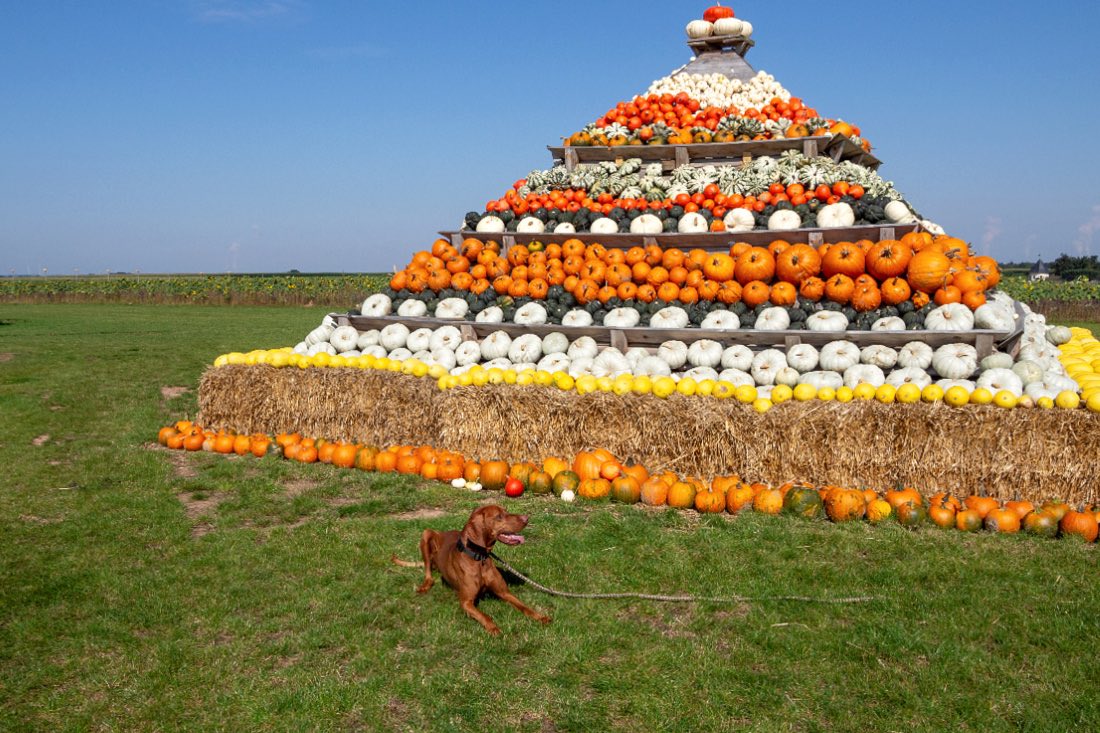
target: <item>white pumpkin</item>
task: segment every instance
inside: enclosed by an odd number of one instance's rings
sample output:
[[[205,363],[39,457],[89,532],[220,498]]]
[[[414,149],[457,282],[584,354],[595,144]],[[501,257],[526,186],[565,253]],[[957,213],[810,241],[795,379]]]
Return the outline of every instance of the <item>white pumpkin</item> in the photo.
[[[545,355],[537,364],[537,369],[541,371],[552,373],[560,371],[568,371],[572,360],[564,353],[560,352],[556,352]]]
[[[299,354],[307,354],[309,347],[304,340],[293,346],[292,353]]]
[[[1057,362],[1058,354],[1058,348],[1049,344],[1043,343],[1023,346],[1018,353],[1018,359],[1034,361],[1042,365],[1046,368],[1048,364]]]
[[[594,361],[594,357],[585,356],[572,359],[567,372],[571,376],[575,378],[583,375],[590,374]]]
[[[818,226],[822,228],[827,228],[850,227],[854,225],[856,220],[855,213],[850,205],[843,202],[824,206],[819,209],[817,213],[817,218]]]
[[[858,385],[862,383],[872,384],[875,388],[885,384],[885,375],[879,367],[869,364],[857,364],[850,367],[843,372],[843,381],[844,385],[854,389]]]
[[[690,378],[698,382],[707,380],[714,381],[718,381],[718,373],[712,368],[704,366],[697,366],[686,372],[683,376],[686,378]]]
[[[508,351],[508,358],[514,363],[533,363],[538,361],[542,356],[542,339],[538,336],[534,334],[523,334],[512,341]]]
[[[454,350],[462,343],[463,339],[460,330],[453,326],[443,326],[433,331],[430,340],[429,349],[433,351],[443,348]]]
[[[775,378],[775,384],[793,387],[798,384],[801,376],[800,372],[795,368],[788,366],[779,370]]]
[[[574,309],[567,312],[562,319],[562,325],[572,327],[585,327],[590,326],[593,322],[592,316],[588,311],[581,309]]]
[[[723,348],[718,342],[707,339],[702,339],[691,344],[688,350],[687,361],[694,366],[716,367],[720,365],[722,361]]]
[[[349,325],[335,328],[329,337],[329,341],[338,353],[348,352],[357,349],[357,344],[359,336],[358,330]]]
[[[742,34],[744,25],[742,20],[735,18],[720,18],[714,22],[714,31],[716,35],[721,35],[738,36]]]
[[[727,368],[722,371],[719,375],[719,380],[728,382],[736,387],[743,386],[755,386],[755,381],[751,375],[747,372],[739,369]]]
[[[676,340],[670,340],[661,344],[657,352],[657,356],[663,360],[672,370],[677,370],[683,367],[687,362],[689,348],[684,342]]]
[[[336,349],[332,344],[326,341],[327,342],[319,342],[309,347],[306,355],[313,356],[320,353],[325,353],[331,355],[336,355]]]
[[[799,383],[812,385],[816,389],[828,388],[837,389],[844,385],[844,379],[840,374],[830,371],[813,371],[800,376]]]
[[[771,400],[776,385],[762,385],[756,387],[756,391],[757,399]]]
[[[453,369],[457,364],[457,358],[454,350],[445,347],[435,349],[431,351],[431,359],[432,363],[437,364],[448,370]]]
[[[925,319],[925,326],[928,330],[937,331],[968,331],[974,328],[974,313],[967,307],[959,303],[950,303],[930,311]]]
[[[830,331],[839,332],[845,331],[850,323],[847,318],[842,312],[824,310],[812,314],[806,318],[806,326],[808,330],[818,332]]]
[[[599,354],[593,361],[591,372],[595,377],[616,376],[620,374],[629,372],[630,368],[630,363],[618,349],[614,348],[607,348],[600,352]]]
[[[690,212],[681,217],[677,225],[677,229],[679,233],[704,233],[709,231],[709,224],[706,218],[697,212]]]
[[[945,392],[949,389],[956,386],[961,387],[968,392],[973,392],[976,387],[975,383],[973,381],[964,379],[939,379],[935,384]]]
[[[734,208],[727,213],[723,219],[727,232],[741,232],[754,230],[756,225],[756,221],[752,212],[747,209],[741,208]]]
[[[1044,381],[1044,370],[1038,363],[1028,360],[1023,360],[1011,365],[1010,363],[1009,368],[1018,376],[1025,387],[1030,384]]]
[[[427,315],[427,304],[421,300],[409,299],[401,303],[397,311],[398,315],[405,317],[423,317]]]
[[[569,347],[566,354],[572,359],[585,358],[593,359],[599,354],[599,348],[595,340],[588,336],[584,336],[575,340]]]
[[[495,331],[485,338],[481,343],[481,350],[482,358],[486,360],[492,360],[507,357],[511,346],[512,340],[511,336],[505,331]]]
[[[428,328],[420,328],[410,332],[406,340],[406,348],[413,352],[423,351],[429,349],[432,335],[432,330]]]
[[[657,376],[671,376],[671,369],[667,363],[658,356],[648,355],[638,362],[634,369],[635,374],[654,377]]]
[[[875,344],[864,348],[861,352],[861,362],[865,364],[871,364],[885,370],[891,369],[897,364],[898,352],[892,348],[882,345]]]
[[[631,328],[637,326],[640,321],[640,314],[636,309],[623,307],[612,309],[604,318],[603,325],[610,328]]]
[[[453,298],[446,298],[440,301],[435,310],[435,317],[439,319],[457,320],[461,320],[465,318],[469,311],[469,305],[464,299],[455,297]]]
[[[376,329],[373,329],[360,333],[355,347],[362,352],[366,348],[380,343],[380,331]]]
[[[536,325],[546,323],[548,314],[545,307],[541,304],[537,302],[530,302],[520,307],[515,313],[513,319],[516,324],[527,325]]]
[[[1068,327],[1062,326],[1052,326],[1046,329],[1045,335],[1048,342],[1055,346],[1060,346],[1069,342],[1072,338],[1072,333]]]
[[[689,316],[685,310],[681,308],[673,306],[669,306],[661,309],[651,316],[649,324],[651,328],[666,329],[678,329],[687,328],[690,322]]]
[[[426,349],[413,352],[411,359],[420,361],[431,366],[432,362],[431,352]]]
[[[327,342],[332,333],[335,329],[335,326],[323,323],[314,329],[305,337],[304,341],[309,347],[319,343]]]
[[[386,357],[388,352],[384,347],[379,344],[373,344],[375,345],[368,346],[360,350],[362,356],[371,356],[377,358]]]
[[[504,319],[503,310],[497,306],[491,306],[478,313],[475,317],[475,321],[479,323],[502,323]]]
[[[768,230],[775,231],[787,231],[801,228],[801,217],[795,212],[791,210],[778,210],[769,217],[767,225]]]
[[[694,20],[688,23],[685,30],[689,38],[696,39],[706,38],[714,34],[714,25],[709,21],[698,19],[700,20]]]
[[[406,348],[402,347],[388,352],[388,358],[395,361],[404,361],[410,359],[412,356],[412,352]]]
[[[785,354],[777,349],[769,349],[759,353],[754,358],[750,372],[757,385],[773,385],[779,371],[788,366]]]
[[[1027,385],[1024,390],[1026,395],[1036,401],[1044,397],[1048,398],[1052,400],[1056,399],[1061,390],[1055,388],[1049,387],[1042,382],[1034,382]]]
[[[542,343],[542,350],[544,354],[564,353],[568,350],[569,344],[569,338],[560,332],[552,332],[544,337]]]
[[[843,373],[851,367],[859,363],[861,355],[860,348],[853,343],[841,340],[828,343],[819,352],[819,365],[824,370]]]
[[[642,360],[650,355],[647,349],[639,347],[628,348],[625,356],[630,364],[632,369],[636,367]]]
[[[974,311],[974,323],[977,328],[984,329],[1009,332],[1015,329],[1015,319],[1012,312],[1000,305],[992,303],[986,303]]]
[[[744,372],[748,372],[751,368],[754,355],[753,351],[749,347],[739,344],[728,346],[724,351],[722,357],[721,366],[726,369],[732,369]]]
[[[932,360],[932,367],[941,378],[961,380],[969,379],[978,369],[977,350],[969,344],[947,344],[935,350]]]
[[[806,373],[814,371],[817,368],[819,360],[819,352],[815,347],[809,344],[797,344],[788,348],[787,355],[787,360],[788,364],[800,373]]]
[[[504,221],[496,216],[490,215],[482,218],[476,226],[476,231],[480,233],[501,233],[505,231],[506,227]]]
[[[872,325],[871,330],[877,332],[882,332],[905,331],[907,327],[903,319],[895,316],[888,316],[876,320]]]
[[[913,367],[892,370],[887,376],[886,383],[895,387],[899,387],[905,384],[914,384],[922,389],[932,383],[932,378],[926,371]]]
[[[392,312],[392,300],[386,295],[381,293],[377,293],[366,298],[361,306],[360,311],[364,316],[378,317],[387,315]]]
[[[559,222],[554,228],[553,232],[556,234],[572,234],[576,233],[576,229],[573,223],[569,222]]]
[[[663,232],[663,223],[661,219],[654,215],[650,214],[644,214],[631,221],[630,228],[631,233],[638,234],[659,234]]]
[[[768,308],[761,312],[756,321],[754,327],[756,330],[767,331],[778,331],[787,330],[790,326],[790,315],[786,309],[781,307]]]
[[[332,314],[328,314],[323,317],[322,321],[322,325],[333,329],[338,325],[336,320]]]
[[[519,233],[532,233],[536,234],[545,232],[545,223],[536,217],[530,216],[526,216],[518,222],[516,231]]]
[[[1055,389],[1059,391],[1070,391],[1075,392],[1079,391],[1080,387],[1076,381],[1070,377],[1053,373],[1048,371],[1044,375],[1044,385],[1051,389]]]
[[[704,319],[701,324],[701,329],[718,330],[738,330],[740,327],[740,319],[735,313],[725,310],[716,310],[709,313]]]
[[[1021,379],[1011,369],[996,368],[984,371],[979,376],[976,383],[978,387],[987,389],[994,393],[999,391],[1006,390],[1018,396],[1023,394],[1024,385]]]
[[[402,323],[395,323],[386,326],[380,333],[379,344],[388,352],[404,346],[410,333],[410,329]]]
[[[984,370],[995,369],[999,368],[1004,369],[1013,369],[1013,358],[1011,355],[999,352],[995,352],[981,360],[980,367]],[[1041,369],[1039,369],[1040,378],[1041,380]]]
[[[915,219],[911,210],[904,202],[896,200],[887,204],[884,209],[885,216],[891,223],[901,223],[910,221]]]
[[[482,367],[487,370],[494,368],[505,369],[509,369],[513,367],[513,363],[506,357],[500,357],[483,363]]]
[[[748,21],[742,21],[742,26],[741,35],[747,38],[753,34],[754,26]]]
[[[592,222],[589,228],[591,233],[596,234],[613,234],[618,233],[619,229],[618,223],[612,219],[605,217],[601,217]]]

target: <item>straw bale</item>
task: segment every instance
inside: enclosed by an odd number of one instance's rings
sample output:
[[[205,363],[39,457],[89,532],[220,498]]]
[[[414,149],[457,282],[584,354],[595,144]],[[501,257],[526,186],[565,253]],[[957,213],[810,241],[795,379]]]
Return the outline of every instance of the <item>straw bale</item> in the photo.
[[[675,395],[665,400],[645,396],[596,393],[585,395],[536,387],[497,386],[439,391],[433,380],[383,372],[348,369],[282,369],[238,366],[207,370],[200,385],[200,419],[205,425],[245,432],[299,431],[309,435],[377,444],[428,444],[482,459],[537,460],[550,455],[570,457],[583,448],[604,447],[623,459],[641,462],[649,468],[705,477],[737,473],[747,480],[779,483],[795,478],[811,482],[886,488],[902,482],[928,493],[942,489],[962,494],[984,490],[1004,500],[1018,496],[1036,501],[1059,496],[1073,503],[1098,501],[1095,466],[1100,465],[1100,418],[1084,411],[968,407],[960,410],[941,405],[884,405],[874,402],[789,402],[761,415],[739,403]]]

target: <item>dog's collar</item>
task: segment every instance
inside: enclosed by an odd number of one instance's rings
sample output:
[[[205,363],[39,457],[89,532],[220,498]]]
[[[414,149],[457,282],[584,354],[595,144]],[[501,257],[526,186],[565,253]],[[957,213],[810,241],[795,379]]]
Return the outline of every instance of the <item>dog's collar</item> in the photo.
[[[460,551],[477,561],[484,561],[490,557],[490,551],[486,548],[478,545],[472,542],[464,542],[460,536],[457,542],[457,546]]]

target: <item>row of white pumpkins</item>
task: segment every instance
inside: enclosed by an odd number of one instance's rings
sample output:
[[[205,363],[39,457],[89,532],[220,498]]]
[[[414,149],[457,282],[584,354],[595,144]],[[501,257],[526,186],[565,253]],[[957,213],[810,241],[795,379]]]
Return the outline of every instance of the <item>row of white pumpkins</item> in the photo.
[[[821,207],[817,213],[817,228],[854,227],[857,218],[853,209],[848,203],[841,202]],[[735,208],[726,213],[723,220],[726,232],[746,232],[756,229],[756,220],[752,211],[744,208]],[[790,231],[800,229],[802,225],[801,215],[792,210],[780,209],[769,216],[766,228],[771,231]],[[683,215],[677,222],[677,232],[684,234],[708,233],[712,224],[699,212],[690,212]],[[664,221],[652,214],[643,214],[630,221],[631,234],[656,235],[664,233]],[[909,206],[901,200],[888,202],[884,209],[887,221],[898,224],[912,224],[918,221]],[[476,232],[486,234],[496,234],[505,232],[506,223],[494,214],[482,218],[476,226]],[[527,215],[518,222],[516,232],[528,234],[541,234],[546,232],[546,223],[537,217]],[[619,234],[619,222],[607,217],[594,219],[589,228],[590,233],[597,235]],[[555,225],[552,234],[576,234],[575,226],[569,222],[562,222]]]
[[[719,73],[704,74],[692,73],[677,73],[654,80],[645,95],[676,95],[683,93],[699,102],[702,107],[734,107],[740,110],[761,109],[775,97],[788,102],[792,95],[774,76],[760,70],[755,76],[745,82]]]
[[[754,29],[752,23],[736,18],[721,18],[713,22],[702,19],[694,20],[688,23],[685,30],[690,39],[702,39],[716,36],[723,37],[727,36],[747,38],[751,37]]]
[[[676,340],[665,341],[655,352],[638,347],[623,352],[614,347],[601,347],[587,335],[572,340],[562,332],[513,336],[499,330],[480,340],[465,340],[456,326],[412,329],[402,323],[390,324],[380,330],[359,331],[351,326],[339,326],[329,317],[293,350],[308,355],[322,352],[347,357],[366,355],[398,361],[416,359],[430,366],[438,364],[457,376],[475,367],[569,373],[574,378],[584,375],[613,378],[622,375],[686,378],[755,386],[765,398],[776,385],[810,384],[817,389],[868,384],[875,386],[914,383],[922,388],[934,382],[944,389],[959,385],[971,391],[980,386],[995,393],[1003,390],[1036,400],[1080,389],[1060,365],[1058,348],[1053,343],[1065,335],[1058,329],[1047,329],[1041,316],[1030,315],[1018,361],[1008,354],[996,353],[979,361],[976,349],[967,343],[949,344],[936,349],[921,341],[913,341],[898,350],[879,344],[861,348],[850,341],[836,340],[819,348],[806,344],[757,352],[743,345],[726,346],[706,338],[689,344]]]
[[[925,329],[932,331],[968,331],[980,329],[1008,332],[1015,330],[1016,324],[1010,298],[996,292],[991,301],[973,311],[961,304],[948,304],[931,310],[925,318]],[[690,318],[686,310],[678,306],[667,306],[648,316],[648,320],[643,324],[643,316],[636,308],[622,307],[611,309],[603,319],[603,325],[609,328],[683,329],[691,327]],[[850,322],[843,312],[823,310],[806,317],[806,330],[820,332],[841,332],[847,330]],[[757,317],[752,330],[769,331],[785,331],[791,327],[791,314],[785,307],[765,308]],[[458,297],[440,300],[432,315],[438,319],[461,321],[469,320],[469,303]],[[730,310],[715,310],[708,314],[700,325],[701,329],[727,331],[742,330],[740,317]],[[548,323],[547,307],[534,301],[517,308],[513,316],[513,322],[520,325],[542,325]],[[382,317],[393,314],[393,300],[383,294],[374,294],[364,301],[360,312],[365,316]],[[409,299],[400,302],[396,310],[398,317],[413,318],[429,316],[428,304],[420,300]],[[593,325],[593,315],[580,307],[567,312],[562,319],[562,326],[585,327]],[[497,306],[491,306],[475,314],[473,323],[504,323],[504,310]],[[907,331],[905,322],[898,316],[879,318],[872,326],[872,331]],[[319,337],[314,339],[314,344],[327,340]]]

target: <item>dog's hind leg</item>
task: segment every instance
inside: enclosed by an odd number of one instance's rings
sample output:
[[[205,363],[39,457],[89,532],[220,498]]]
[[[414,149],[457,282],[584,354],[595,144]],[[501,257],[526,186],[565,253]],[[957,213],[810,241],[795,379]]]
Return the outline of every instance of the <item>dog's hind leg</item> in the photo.
[[[425,593],[430,590],[434,583],[434,579],[432,575],[432,559],[438,548],[440,537],[439,533],[434,530],[426,529],[422,534],[420,542],[420,550],[423,558],[425,575],[424,580],[421,585],[417,588],[417,593]]]

